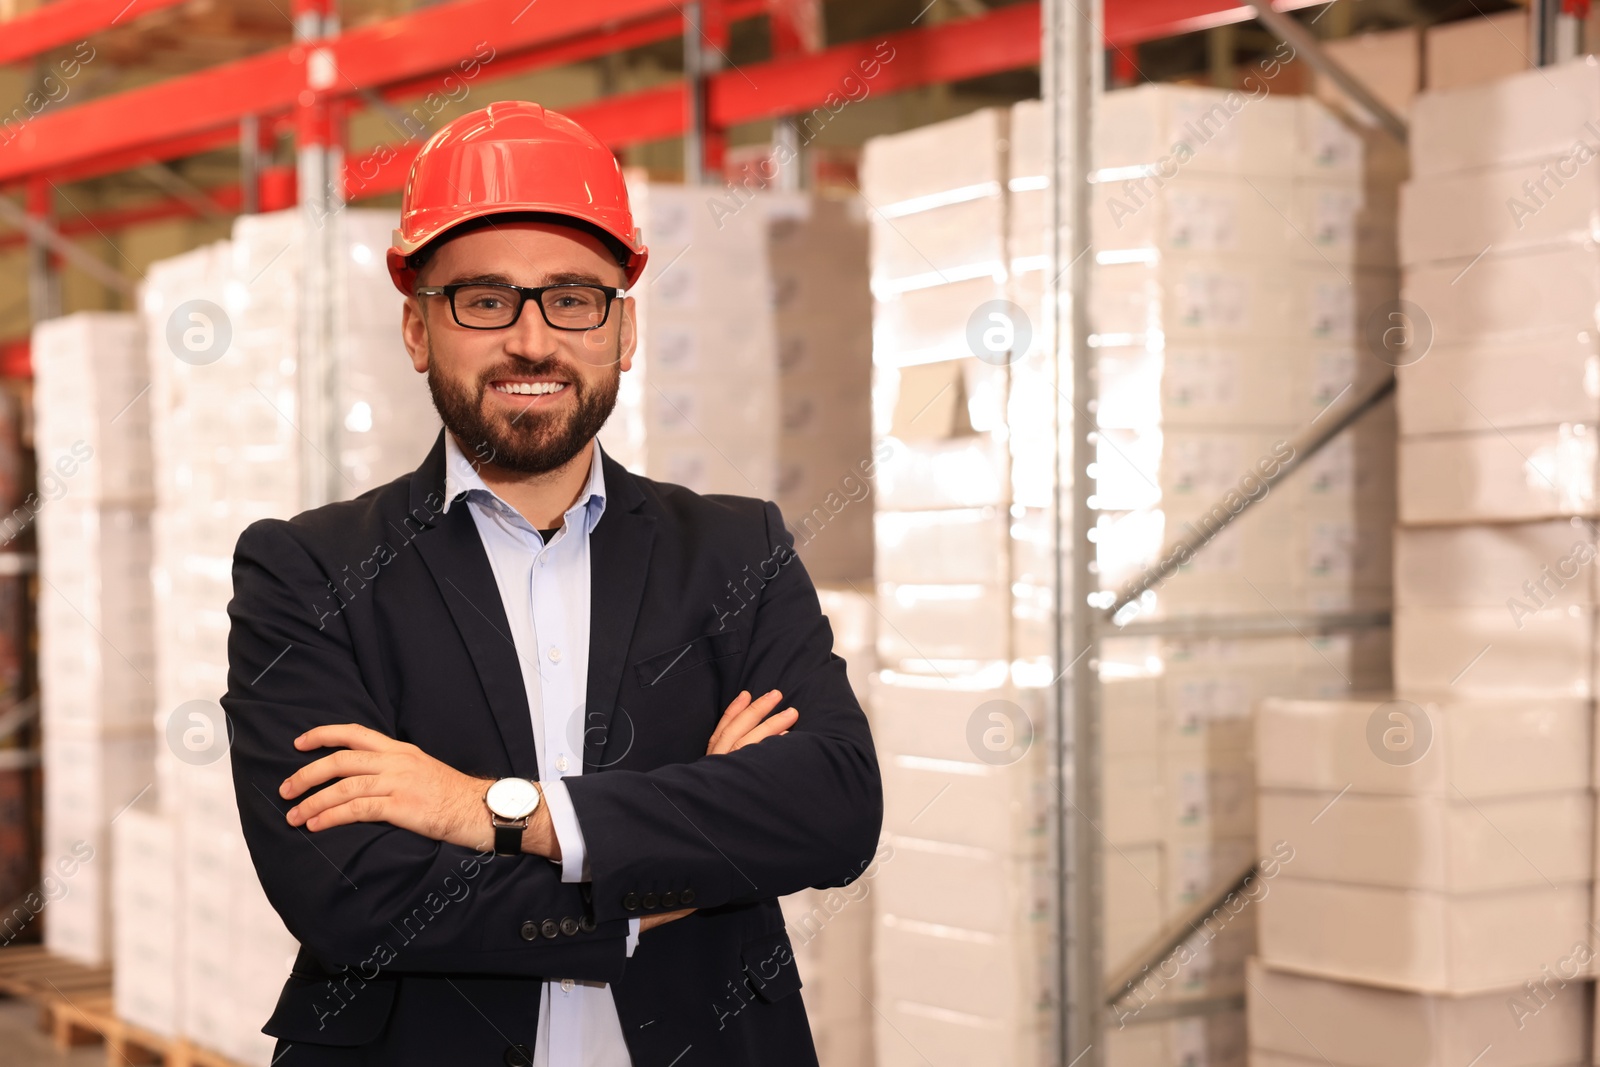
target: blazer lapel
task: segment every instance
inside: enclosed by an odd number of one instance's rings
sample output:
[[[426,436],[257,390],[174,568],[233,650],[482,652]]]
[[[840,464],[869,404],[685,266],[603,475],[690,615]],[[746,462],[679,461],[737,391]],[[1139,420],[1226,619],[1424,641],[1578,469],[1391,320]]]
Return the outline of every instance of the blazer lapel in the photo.
[[[427,527],[413,540],[432,576],[471,655],[481,685],[508,754],[513,775],[538,779],[540,774],[527,697],[511,631],[487,555],[465,499],[443,514],[445,437],[442,429],[431,453],[411,478],[411,512],[405,522]]]
[[[601,450],[602,467],[608,499],[605,510],[590,535],[591,617],[584,732],[584,765],[585,773],[615,765],[626,756],[634,741],[634,726],[625,709],[616,709],[616,700],[645,586],[656,519],[642,511],[646,499],[633,474]]]

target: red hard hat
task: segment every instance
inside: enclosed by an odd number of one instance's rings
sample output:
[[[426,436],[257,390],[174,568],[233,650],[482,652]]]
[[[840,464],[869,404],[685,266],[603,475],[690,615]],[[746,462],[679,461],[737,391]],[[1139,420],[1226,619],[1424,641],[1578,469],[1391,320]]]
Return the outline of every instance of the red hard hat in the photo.
[[[452,120],[429,138],[412,164],[404,189],[400,228],[395,230],[386,261],[395,285],[411,296],[416,276],[406,258],[458,225],[482,217],[513,212],[540,212],[568,217],[610,236],[626,250],[626,285],[633,285],[644,270],[648,253],[635,227],[621,170],[609,148],[586,129],[565,116],[526,101],[502,101]]]

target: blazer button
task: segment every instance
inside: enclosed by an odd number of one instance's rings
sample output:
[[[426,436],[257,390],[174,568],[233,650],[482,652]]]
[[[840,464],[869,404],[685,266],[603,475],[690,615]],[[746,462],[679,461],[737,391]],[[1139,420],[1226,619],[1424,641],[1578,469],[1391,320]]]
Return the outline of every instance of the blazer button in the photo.
[[[657,907],[659,900],[658,896],[653,891],[645,894],[642,900],[643,906],[648,909]]]
[[[504,1063],[509,1067],[532,1067],[532,1056],[529,1047],[523,1044],[513,1044],[506,1049],[503,1056]]]
[[[558,936],[559,930],[558,923],[553,919],[547,919],[542,922],[540,929],[544,937],[553,939]]]
[[[623,897],[622,905],[626,911],[634,911],[638,910],[640,903],[638,895],[634,892],[630,892]]]
[[[569,936],[575,935],[578,932],[579,926],[578,920],[569,916],[563,918],[560,922],[559,927],[562,934]]]
[[[669,908],[675,907],[679,898],[677,893],[671,890],[664,892],[661,896],[661,902],[662,906]]]
[[[696,895],[692,889],[686,888],[680,892],[679,897],[680,903],[687,906],[693,904]]]
[[[597,928],[597,924],[593,918],[586,915],[579,921],[579,929],[584,933],[592,932]]]
[[[531,941],[537,939],[539,935],[539,927],[533,921],[529,920],[520,925],[520,936],[525,940]]]

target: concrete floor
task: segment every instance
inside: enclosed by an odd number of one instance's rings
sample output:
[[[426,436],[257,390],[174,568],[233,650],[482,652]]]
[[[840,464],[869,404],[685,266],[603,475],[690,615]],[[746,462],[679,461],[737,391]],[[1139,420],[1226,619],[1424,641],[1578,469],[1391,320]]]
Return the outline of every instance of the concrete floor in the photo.
[[[82,1046],[66,1056],[55,1051],[47,1034],[37,1027],[38,1009],[27,1002],[9,998],[0,1000],[0,1067],[104,1067],[107,1054],[103,1045]]]

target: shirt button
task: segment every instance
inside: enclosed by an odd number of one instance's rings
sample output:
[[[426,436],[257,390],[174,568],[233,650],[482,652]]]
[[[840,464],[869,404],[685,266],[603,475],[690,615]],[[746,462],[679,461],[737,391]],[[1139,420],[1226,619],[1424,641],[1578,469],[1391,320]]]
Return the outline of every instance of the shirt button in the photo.
[[[559,648],[553,646],[549,649],[548,656],[552,662],[559,662],[561,658],[561,652]]]
[[[562,979],[561,986],[563,992],[570,993],[573,989],[575,984],[573,979]]]
[[[558,771],[563,772],[567,771],[569,767],[569,761],[566,755],[560,755],[555,762],[555,766]]]

